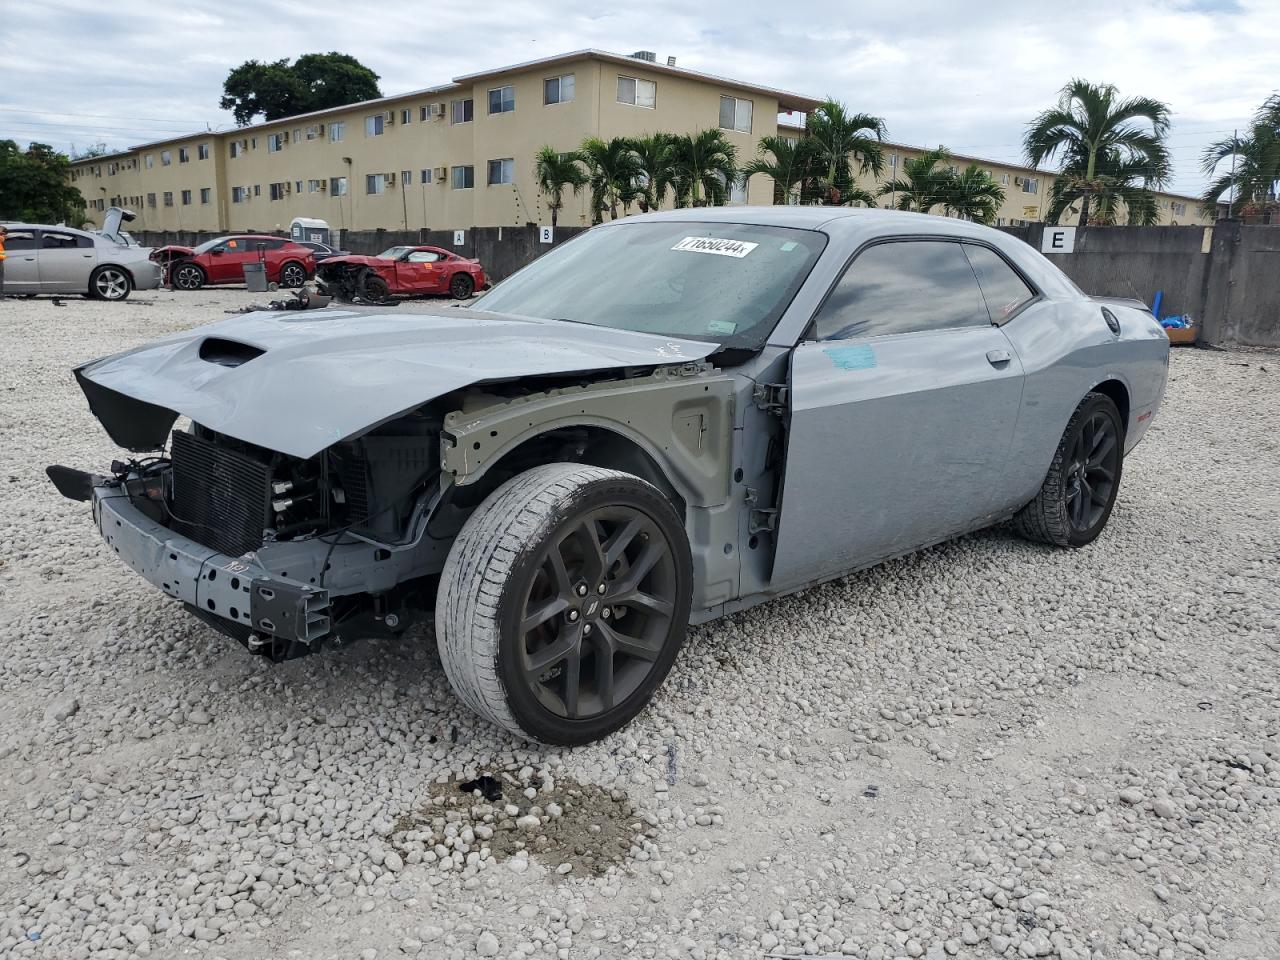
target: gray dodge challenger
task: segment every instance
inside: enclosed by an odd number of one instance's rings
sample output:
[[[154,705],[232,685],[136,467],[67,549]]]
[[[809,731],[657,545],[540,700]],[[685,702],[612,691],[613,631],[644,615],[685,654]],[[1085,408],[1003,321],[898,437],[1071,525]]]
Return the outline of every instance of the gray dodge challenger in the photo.
[[[81,366],[74,372],[92,411],[125,454],[104,474],[50,466],[49,476],[65,495],[87,501],[109,549],[150,583],[250,650],[279,661],[365,636],[394,636],[433,612],[436,642],[451,686],[473,711],[523,738],[567,745],[593,741],[624,725],[645,706],[674,663],[688,627],[1010,518],[1026,537],[1063,547],[1083,547],[1099,536],[1116,502],[1124,456],[1147,431],[1167,383],[1168,338],[1138,302],[1090,298],[1024,242],[970,222],[897,212],[813,206],[677,210],[605,224],[553,249],[463,310],[327,310],[240,315]]]

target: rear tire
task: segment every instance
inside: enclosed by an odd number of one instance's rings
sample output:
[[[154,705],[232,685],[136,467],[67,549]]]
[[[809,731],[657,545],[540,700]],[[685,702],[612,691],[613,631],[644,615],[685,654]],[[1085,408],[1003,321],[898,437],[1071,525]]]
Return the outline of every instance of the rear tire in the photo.
[[[199,265],[192,263],[182,263],[172,268],[171,277],[171,284],[174,288],[186,291],[192,291],[199,290],[206,282],[206,277],[204,271]]]
[[[288,289],[295,289],[300,287],[307,281],[307,271],[301,264],[295,261],[291,261],[282,265],[279,274],[279,286]]]
[[[618,471],[570,463],[554,463],[529,470],[501,486],[472,514],[455,540],[442,573],[436,607],[436,636],[446,675],[459,698],[478,715],[516,735],[552,744],[577,745],[600,739],[629,722],[644,708],[673,665],[685,637],[691,600],[692,562],[683,522],[663,493],[641,478]]]
[[[452,278],[450,282],[450,294],[454,299],[463,300],[470,298],[474,291],[474,281],[469,274],[462,273],[457,273]]]
[[[1092,542],[1101,533],[1111,514],[1119,489],[1123,464],[1124,429],[1118,409],[1110,398],[1100,393],[1089,393],[1074,412],[1061,439],[1041,489],[1037,496],[1015,516],[1015,524],[1020,534],[1028,539],[1066,547],[1080,547]]]
[[[122,268],[108,265],[98,267],[92,272],[89,282],[89,296],[99,300],[117,302],[127,299],[132,288],[132,282],[128,273]]]

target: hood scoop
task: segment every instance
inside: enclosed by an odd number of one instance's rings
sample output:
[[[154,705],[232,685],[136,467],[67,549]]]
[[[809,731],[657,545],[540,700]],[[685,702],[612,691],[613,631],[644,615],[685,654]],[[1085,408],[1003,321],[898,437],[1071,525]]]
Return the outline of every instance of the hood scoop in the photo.
[[[218,337],[207,337],[201,342],[198,353],[201,360],[231,368],[238,367],[264,354],[265,350],[242,342]]]

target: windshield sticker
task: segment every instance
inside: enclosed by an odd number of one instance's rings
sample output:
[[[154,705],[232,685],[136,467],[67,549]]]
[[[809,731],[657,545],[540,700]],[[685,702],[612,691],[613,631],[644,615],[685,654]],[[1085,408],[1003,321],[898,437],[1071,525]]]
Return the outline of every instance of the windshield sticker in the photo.
[[[781,245],[780,250],[783,252],[789,252],[797,247],[798,244],[794,241],[786,241]]]
[[[713,320],[708,323],[708,332],[719,334],[733,334],[736,330],[737,324],[729,321],[719,320]]]
[[[757,247],[757,243],[710,237],[685,237],[670,249],[674,251],[696,252],[738,258],[744,258]]]
[[[829,357],[835,367],[844,370],[854,371],[870,369],[877,367],[877,360],[873,349],[868,346],[844,346],[840,347],[823,348],[823,353]]]

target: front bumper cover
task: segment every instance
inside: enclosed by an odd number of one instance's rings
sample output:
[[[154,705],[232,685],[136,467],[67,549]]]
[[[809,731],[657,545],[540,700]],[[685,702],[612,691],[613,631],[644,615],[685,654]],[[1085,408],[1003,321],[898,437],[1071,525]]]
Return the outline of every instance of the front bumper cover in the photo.
[[[309,651],[331,634],[329,591],[320,587],[275,575],[265,569],[253,556],[231,557],[179,535],[151,518],[136,506],[118,483],[94,486],[92,504],[95,522],[108,546],[134,571],[168,595],[199,611],[203,618],[246,643],[252,651],[269,645],[279,658],[298,654],[291,649],[300,643]]]

